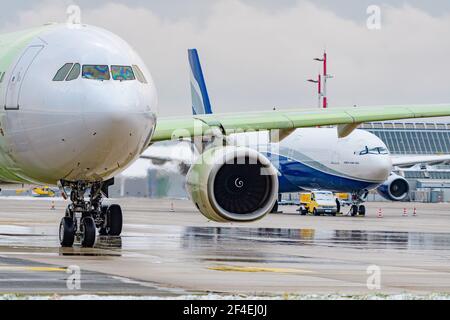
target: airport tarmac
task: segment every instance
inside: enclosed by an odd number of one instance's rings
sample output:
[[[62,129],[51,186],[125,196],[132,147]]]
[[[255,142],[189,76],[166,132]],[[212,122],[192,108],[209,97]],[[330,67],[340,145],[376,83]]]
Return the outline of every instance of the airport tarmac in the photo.
[[[84,249],[77,245],[73,248],[60,248],[58,241],[58,225],[68,202],[59,199],[54,200],[55,210],[51,209],[51,199],[0,198],[0,293],[61,295],[68,294],[119,295],[163,297],[201,296],[209,293],[273,297],[277,296],[321,294],[354,295],[373,295],[396,294],[428,295],[432,293],[450,294],[450,204],[374,203],[367,203],[368,215],[364,217],[319,217],[298,215],[293,207],[280,207],[286,213],[272,214],[258,222],[250,224],[220,224],[209,222],[186,200],[119,199],[113,202],[121,203],[124,213],[124,231],[122,237],[108,239],[100,237],[94,249]],[[67,280],[79,266],[80,273],[80,288],[67,287]],[[367,282],[376,287],[379,269],[380,288],[368,287]],[[377,218],[378,209],[382,208],[383,218]],[[403,216],[403,208],[407,209],[408,217]],[[415,205],[417,216],[412,216]]]

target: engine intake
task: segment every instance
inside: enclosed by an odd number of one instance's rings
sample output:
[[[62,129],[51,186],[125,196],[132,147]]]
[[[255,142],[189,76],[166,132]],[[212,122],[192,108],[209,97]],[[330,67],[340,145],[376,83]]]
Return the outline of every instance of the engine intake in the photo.
[[[204,216],[211,220],[219,222],[248,222],[260,219],[270,212],[277,199],[278,189],[278,177],[275,169],[267,158],[255,150],[243,147],[236,147],[229,146],[206,150],[189,171],[187,177],[187,190],[192,200]]]
[[[386,199],[393,201],[401,201],[406,199],[409,193],[410,187],[408,181],[404,178],[396,174],[392,173],[389,177],[387,181],[377,188],[378,193]]]

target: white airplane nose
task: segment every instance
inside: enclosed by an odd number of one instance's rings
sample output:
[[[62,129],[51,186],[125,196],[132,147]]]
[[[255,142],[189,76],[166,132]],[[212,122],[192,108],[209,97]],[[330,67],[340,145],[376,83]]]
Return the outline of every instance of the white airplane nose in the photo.
[[[377,155],[373,157],[373,158],[368,169],[369,169],[367,173],[371,180],[376,181],[383,181],[387,180],[389,176],[392,171],[392,161],[390,156],[388,155]]]
[[[128,109],[127,111],[112,111],[92,112],[88,114],[74,113],[69,116],[63,115],[51,115],[41,121],[46,124],[30,129],[22,136],[14,136],[10,139],[15,147],[13,151],[17,162],[21,167],[25,168],[24,173],[32,179],[50,184],[54,184],[61,179],[72,181],[84,180],[95,181],[103,180],[114,176],[137,159],[142,152],[155,126],[155,115],[150,112],[132,112]],[[32,122],[27,117],[24,121]],[[20,148],[24,144],[28,148]]]
[[[86,133],[85,131],[86,140],[82,142],[83,151],[80,156],[80,167],[74,174],[81,174],[80,170],[85,172],[93,178],[97,176],[106,176],[117,170],[125,168],[135,160],[143,150],[144,145],[153,129],[155,124],[155,119],[152,113],[110,111],[88,116],[89,118],[85,120]]]

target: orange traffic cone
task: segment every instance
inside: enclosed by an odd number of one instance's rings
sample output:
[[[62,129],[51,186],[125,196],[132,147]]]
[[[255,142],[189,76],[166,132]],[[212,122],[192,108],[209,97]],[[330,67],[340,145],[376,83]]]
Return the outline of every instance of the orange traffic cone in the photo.
[[[416,207],[414,207],[413,214],[414,218],[415,217],[417,216],[417,212]]]
[[[172,201],[171,204],[170,212],[175,212],[174,207],[174,205]]]
[[[383,215],[382,210],[383,209],[379,208],[377,217],[379,218],[383,218]]]
[[[406,217],[408,216],[407,210],[405,207],[403,211],[403,216]]]

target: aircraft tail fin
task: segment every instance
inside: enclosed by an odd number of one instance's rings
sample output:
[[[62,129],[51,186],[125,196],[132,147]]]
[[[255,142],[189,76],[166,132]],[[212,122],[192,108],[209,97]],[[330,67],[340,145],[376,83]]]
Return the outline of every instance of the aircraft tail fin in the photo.
[[[190,80],[192,100],[192,109],[194,115],[207,114],[212,114],[211,104],[210,101],[205,81],[198,54],[197,49],[188,49],[188,55],[191,73],[190,74],[191,78]]]

